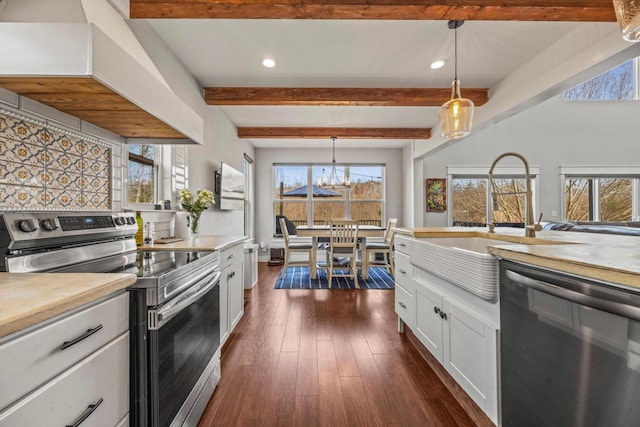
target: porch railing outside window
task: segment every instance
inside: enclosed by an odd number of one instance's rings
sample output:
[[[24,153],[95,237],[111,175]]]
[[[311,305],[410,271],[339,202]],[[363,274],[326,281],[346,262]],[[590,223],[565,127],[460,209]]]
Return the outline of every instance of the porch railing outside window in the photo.
[[[360,220],[362,225],[371,225],[382,226],[385,220],[384,213],[384,165],[337,165],[337,172],[341,176],[347,172],[352,186],[348,189],[342,188],[321,187],[317,184],[322,175],[324,169],[325,174],[329,173],[331,165],[325,164],[295,165],[274,164],[274,200],[273,205],[274,215],[283,215],[295,225],[327,225],[332,218],[348,218]]]

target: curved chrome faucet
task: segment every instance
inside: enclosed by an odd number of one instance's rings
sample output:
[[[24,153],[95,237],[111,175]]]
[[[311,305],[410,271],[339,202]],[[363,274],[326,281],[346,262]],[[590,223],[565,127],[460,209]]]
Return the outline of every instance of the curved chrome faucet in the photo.
[[[542,218],[542,213],[537,223],[534,223],[533,217],[532,196],[529,165],[527,160],[521,154],[514,152],[507,152],[498,156],[493,162],[489,171],[489,181],[493,189],[493,171],[498,161],[505,157],[512,156],[518,158],[523,162],[525,170],[525,195],[526,199],[525,201],[526,205],[525,226],[525,237],[535,237],[535,232],[542,229],[540,222]],[[490,224],[490,232],[494,232],[494,224]]]

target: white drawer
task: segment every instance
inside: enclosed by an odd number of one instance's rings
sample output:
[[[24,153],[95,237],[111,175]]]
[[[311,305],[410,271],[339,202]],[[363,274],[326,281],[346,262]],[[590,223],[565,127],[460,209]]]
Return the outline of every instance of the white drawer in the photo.
[[[394,251],[399,252],[407,254],[409,253],[410,243],[411,239],[409,237],[398,234],[396,234],[394,238]]]
[[[71,315],[63,315],[60,319],[19,337],[9,340],[0,346],[0,385],[0,410],[89,355],[129,329],[129,313],[128,294],[124,292],[118,296]],[[63,350],[62,345],[85,335],[99,327],[96,332]]]
[[[31,427],[72,425],[93,405],[102,400],[92,413],[82,422],[82,427],[95,427],[116,426],[129,411],[129,332],[126,333],[72,367],[24,398],[18,401],[0,413],[0,427]]]
[[[415,291],[415,285],[413,284],[414,270],[414,266],[410,263],[410,259],[408,255],[402,253],[396,252],[395,257],[395,282],[403,287],[413,295]]]
[[[405,289],[401,286],[396,285],[395,290],[395,310],[399,317],[413,330],[415,323],[415,300],[412,294]]]
[[[244,244],[237,244],[226,249],[221,251],[220,258],[221,269],[223,269],[230,265],[234,262],[238,260],[242,259],[244,252]]]

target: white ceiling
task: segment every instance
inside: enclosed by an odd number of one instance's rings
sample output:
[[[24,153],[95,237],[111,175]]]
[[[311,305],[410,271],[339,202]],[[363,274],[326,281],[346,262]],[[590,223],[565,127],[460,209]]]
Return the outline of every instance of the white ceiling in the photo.
[[[454,76],[454,31],[448,29],[445,21],[295,20],[148,20],[153,28],[202,86],[311,87],[449,87]],[[467,21],[458,31],[458,75],[464,87],[490,88],[530,59],[581,24],[577,23],[551,22]],[[222,108],[238,127],[266,126],[281,127],[436,127],[438,107],[321,107],[299,106],[231,106]],[[251,143],[258,147],[287,147],[330,146],[330,140],[295,140],[251,139]],[[397,147],[407,144],[407,140],[345,140],[338,141],[344,147]],[[429,67],[430,63],[439,57],[449,60],[443,69],[433,71]],[[260,63],[265,56],[273,58],[277,65],[272,69],[265,69]]]

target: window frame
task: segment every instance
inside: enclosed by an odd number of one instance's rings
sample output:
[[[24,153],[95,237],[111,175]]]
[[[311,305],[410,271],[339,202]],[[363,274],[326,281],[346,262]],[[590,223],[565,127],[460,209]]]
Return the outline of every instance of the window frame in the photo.
[[[488,224],[492,223],[492,187],[488,181],[489,177],[488,172],[491,167],[461,166],[455,166],[451,167],[447,167],[447,186],[451,191],[451,196],[447,198],[447,226],[453,226],[453,180],[457,178],[470,179],[483,179],[487,180],[487,192],[485,206],[485,210]],[[529,172],[531,181],[532,203],[532,207],[534,219],[537,218],[537,214],[540,204],[539,200],[540,196],[538,191],[540,171],[539,167],[529,167]],[[493,177],[499,179],[525,179],[525,172],[523,166],[494,167]]]
[[[307,167],[307,180],[306,184],[308,188],[312,188],[315,183],[313,179],[313,167],[320,167],[330,168],[333,164],[323,162],[321,163],[273,163],[272,166],[271,192],[272,204],[272,216],[276,216],[275,206],[283,200],[276,198],[276,169],[279,167]],[[375,199],[354,199],[358,202],[381,202],[381,223],[383,227],[386,223],[387,218],[386,205],[386,163],[339,163],[336,167],[344,168],[344,173],[350,176],[350,167],[381,167],[381,200]],[[314,202],[320,203],[329,201],[320,200],[320,198],[314,199],[312,195],[308,192],[306,197],[299,200],[286,201],[285,203],[305,203],[307,210],[307,224],[313,224],[313,206]],[[350,192],[346,191],[345,198],[340,200],[344,204],[345,216],[349,219],[351,216],[351,203]],[[273,237],[282,237],[276,234],[275,221],[272,222]]]
[[[561,219],[564,221],[571,221],[566,219],[566,196],[565,192],[566,184],[566,180],[571,178],[590,179],[594,179],[594,184],[593,188],[598,190],[595,194],[589,194],[593,199],[594,210],[593,208],[594,218],[589,221],[600,221],[600,195],[599,191],[600,186],[599,179],[609,179],[613,178],[628,179],[632,180],[632,206],[631,221],[636,221],[640,220],[640,167],[626,166],[604,166],[600,167],[586,166],[560,166],[561,204]]]

